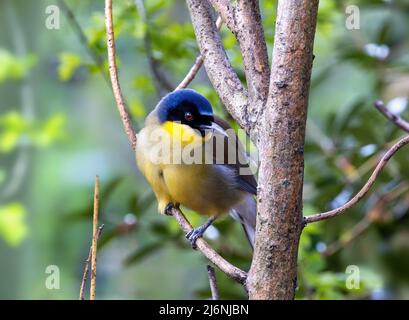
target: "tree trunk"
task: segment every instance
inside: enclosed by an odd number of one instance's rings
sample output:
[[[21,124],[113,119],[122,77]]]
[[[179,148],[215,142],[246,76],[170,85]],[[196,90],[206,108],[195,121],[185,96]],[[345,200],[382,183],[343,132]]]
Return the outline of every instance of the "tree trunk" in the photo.
[[[258,144],[260,159],[257,224],[257,234],[253,259],[247,283],[250,299],[293,299],[297,284],[297,259],[299,240],[302,228],[302,203],[305,130],[310,79],[313,57],[313,46],[318,6],[318,0],[279,0],[278,6],[269,95],[261,121],[261,128]]]

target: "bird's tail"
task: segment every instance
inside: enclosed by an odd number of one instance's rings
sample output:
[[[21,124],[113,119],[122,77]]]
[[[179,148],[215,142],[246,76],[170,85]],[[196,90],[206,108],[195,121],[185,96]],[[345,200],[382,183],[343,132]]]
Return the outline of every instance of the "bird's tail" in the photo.
[[[243,228],[252,248],[254,247],[255,234],[256,220],[256,202],[253,195],[249,194],[243,198],[243,200],[233,207],[230,211],[230,215],[235,219],[241,222]]]

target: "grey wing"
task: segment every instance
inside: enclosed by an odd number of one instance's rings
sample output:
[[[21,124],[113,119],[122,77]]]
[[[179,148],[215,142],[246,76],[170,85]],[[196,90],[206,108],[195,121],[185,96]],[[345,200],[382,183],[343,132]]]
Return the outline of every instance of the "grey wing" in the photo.
[[[249,163],[250,163],[248,155],[246,153],[242,144],[228,123],[224,120],[216,116],[214,118],[216,123],[229,133],[229,137],[224,139],[224,146],[223,144],[224,152],[222,162],[235,170],[237,182],[240,189],[254,195],[258,194],[257,193],[257,182],[253,174],[251,173]],[[230,154],[234,153],[233,162],[229,156],[229,152]],[[216,161],[221,159],[213,159]],[[217,153],[215,151],[214,155]]]

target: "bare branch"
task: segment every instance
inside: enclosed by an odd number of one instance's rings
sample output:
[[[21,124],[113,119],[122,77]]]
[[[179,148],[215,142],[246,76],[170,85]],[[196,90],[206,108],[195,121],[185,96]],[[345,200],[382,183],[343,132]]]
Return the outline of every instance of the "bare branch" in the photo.
[[[98,233],[99,233],[98,229],[99,201],[99,177],[96,175],[95,180],[94,197],[93,220],[93,238],[92,238],[91,271],[90,295],[90,300],[95,300],[96,290],[96,280],[97,258],[97,247]]]
[[[195,63],[194,64],[189,71],[185,77],[177,87],[175,90],[186,88],[193,80],[198,72],[202,66],[204,60],[202,55],[200,54],[196,59]],[[216,27],[219,31],[223,23],[222,18],[219,16],[216,21]]]
[[[343,213],[352,207],[360,201],[368,192],[387,163],[396,152],[409,143],[409,136],[406,136],[393,145],[384,155],[378,163],[375,169],[365,185],[362,188],[354,197],[342,206],[338,208],[329,211],[308,216],[304,217],[304,223],[306,224],[323,220],[337,216]]]
[[[90,247],[87,259],[86,258],[85,263],[83,275],[81,283],[79,296],[79,300],[84,300],[84,291],[88,273],[89,269],[89,264],[91,260],[92,252],[92,244],[91,247]],[[104,224],[102,224],[98,229],[97,241],[99,239],[101,234],[104,227]]]
[[[245,272],[231,264],[222,257],[202,238],[198,238],[196,243],[199,250],[214,264],[222,271],[229,276],[229,277],[242,284],[244,284],[246,280],[247,276],[246,272]],[[190,232],[193,228],[189,221],[185,217],[181,211],[176,208],[172,208],[171,212],[184,232],[186,233]]]
[[[115,98],[126,133],[133,149],[136,149],[137,138],[134,129],[133,130],[131,119],[123,99],[117,73],[117,67],[115,57],[115,42],[113,29],[112,10],[112,0],[105,0],[105,11],[107,35],[107,43],[109,70]],[[203,239],[199,238],[197,241],[197,246],[200,251],[221,270],[233,279],[244,285],[247,275],[245,272],[229,263],[223,258]],[[193,229],[190,223],[179,209],[173,207],[172,213],[183,230],[187,233]]]
[[[211,0],[212,4],[222,17],[228,27],[236,37],[239,43],[244,65],[247,86],[250,100],[248,114],[254,115],[249,118],[251,128],[256,130],[252,134],[258,135],[256,125],[258,117],[262,114],[263,108],[267,100],[270,78],[270,71],[267,50],[261,18],[259,4],[259,0],[241,0],[234,4],[227,0]]]
[[[120,114],[122,122],[124,126],[128,139],[131,144],[133,150],[135,150],[137,140],[135,131],[132,125],[132,122],[124,100],[119,82],[117,70],[116,59],[116,53],[114,35],[112,12],[112,0],[105,0],[105,17],[107,37],[107,46],[108,56],[109,70],[111,81],[112,87],[118,110]]]
[[[92,245],[89,250],[88,256],[85,262],[84,270],[81,283],[79,296],[79,300],[84,300],[84,294],[85,284],[86,284],[89,267],[89,263],[91,259],[92,251]]]
[[[229,0],[210,0],[210,1],[212,5],[216,10],[217,11],[224,22],[233,34],[236,34],[237,30],[236,29],[236,24],[234,14],[234,8],[231,4]]]
[[[385,117],[391,121],[397,126],[406,132],[409,133],[409,122],[408,122],[404,120],[387,109],[383,102],[379,100],[374,103],[374,105]]]
[[[237,37],[240,44],[241,51],[243,58],[250,101],[254,103],[260,100],[263,104],[267,101],[270,79],[270,73],[267,50],[261,18],[258,0],[245,0],[237,2],[237,6],[235,12],[237,23]]]
[[[218,290],[216,278],[215,271],[213,267],[209,265],[207,265],[207,269],[208,277],[212,295],[212,300],[219,300],[220,298]]]
[[[270,77],[270,71],[268,59],[267,50],[261,18],[258,0],[242,0],[234,4],[227,0],[209,0],[218,12],[227,26],[237,38],[239,43],[244,64],[244,68],[249,95],[249,99],[248,108],[242,110],[242,116],[244,116],[239,123],[251,136],[252,140],[255,140],[257,132],[256,124],[266,102],[268,94]],[[192,13],[192,23],[195,25]],[[242,123],[248,124],[244,127]],[[234,114],[231,115],[237,120]],[[229,113],[231,111],[227,106]],[[200,41],[199,37],[197,36],[198,41]],[[203,6],[207,5],[204,2]]]
[[[222,102],[232,116],[242,128],[249,132],[250,128],[248,124],[247,108],[248,104],[247,92],[243,87],[237,75],[231,65],[221,42],[220,36],[212,17],[212,9],[208,1],[198,0],[186,0],[189,9],[193,26],[200,51],[204,59],[204,63],[207,74],[213,86],[216,90]]]

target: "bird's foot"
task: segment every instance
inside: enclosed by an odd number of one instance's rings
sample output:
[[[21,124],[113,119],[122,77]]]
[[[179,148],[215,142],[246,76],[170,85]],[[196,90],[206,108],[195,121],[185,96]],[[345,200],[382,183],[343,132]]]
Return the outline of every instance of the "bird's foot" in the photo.
[[[193,249],[197,249],[197,247],[196,242],[199,237],[203,237],[202,236],[210,225],[214,222],[215,218],[213,217],[211,217],[205,224],[197,228],[193,228],[191,231],[186,234],[186,237],[190,243]]]
[[[202,225],[201,227],[192,229],[191,231],[186,234],[186,237],[187,239],[190,243],[193,249],[197,249],[197,247],[196,242],[199,237],[201,237],[206,230]]]

